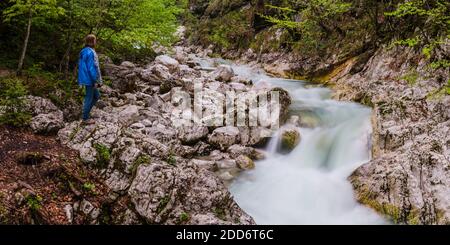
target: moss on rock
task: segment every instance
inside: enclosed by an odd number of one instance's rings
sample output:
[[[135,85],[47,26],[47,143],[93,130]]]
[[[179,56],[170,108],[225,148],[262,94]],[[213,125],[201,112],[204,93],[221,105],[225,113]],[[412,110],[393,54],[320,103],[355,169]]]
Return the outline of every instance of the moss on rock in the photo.
[[[301,136],[300,138],[300,133],[295,129],[290,129],[283,132],[282,133],[279,147],[279,151],[284,154],[290,153],[293,149],[295,149],[300,142]]]

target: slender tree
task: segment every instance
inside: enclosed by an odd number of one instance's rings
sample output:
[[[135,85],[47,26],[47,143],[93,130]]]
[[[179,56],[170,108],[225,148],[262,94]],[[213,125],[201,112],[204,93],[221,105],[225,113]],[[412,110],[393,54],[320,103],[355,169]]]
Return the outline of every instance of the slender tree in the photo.
[[[24,61],[26,54],[30,37],[31,29],[33,22],[34,17],[52,17],[57,16],[64,13],[64,9],[57,7],[57,0],[10,0],[11,6],[3,12],[5,21],[11,21],[14,19],[24,18],[24,15],[27,20],[27,28],[19,60],[17,69],[17,73],[20,74],[23,68]]]

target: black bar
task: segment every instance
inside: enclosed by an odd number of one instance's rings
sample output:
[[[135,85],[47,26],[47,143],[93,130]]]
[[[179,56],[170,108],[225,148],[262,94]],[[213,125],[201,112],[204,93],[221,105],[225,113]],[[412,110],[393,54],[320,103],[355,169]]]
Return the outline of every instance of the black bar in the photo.
[[[230,244],[256,242],[260,244],[276,244],[280,242],[299,241],[295,244],[308,244],[312,241],[320,243],[327,242],[351,244],[383,243],[387,244],[398,243],[402,244],[409,242],[430,244],[435,241],[444,244],[450,244],[450,226],[444,226],[0,226],[0,236],[1,244],[9,244],[5,242],[31,241],[46,242],[50,244],[62,242],[76,242],[82,245],[95,243],[99,244],[114,243],[127,243],[126,245],[136,242],[153,242],[159,242],[205,244]],[[189,238],[188,234],[197,236]]]

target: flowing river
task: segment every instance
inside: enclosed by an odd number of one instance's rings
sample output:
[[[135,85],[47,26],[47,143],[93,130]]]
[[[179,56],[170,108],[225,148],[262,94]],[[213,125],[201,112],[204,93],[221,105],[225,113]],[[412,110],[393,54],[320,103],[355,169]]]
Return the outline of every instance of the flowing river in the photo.
[[[288,90],[293,101],[289,113],[302,117],[302,121],[315,127],[299,128],[301,135],[301,142],[288,156],[277,153],[276,146],[279,139],[276,134],[269,143],[265,160],[257,162],[254,170],[244,172],[230,185],[230,190],[238,204],[261,225],[316,224],[386,224],[385,220],[370,209],[358,204],[355,199],[353,189],[347,178],[356,168],[370,160],[371,138],[371,109],[356,103],[340,102],[331,99],[331,89],[313,86],[307,82],[270,77],[260,69],[255,69],[245,65],[238,65],[229,63],[238,75],[250,79],[255,83],[263,81]],[[204,61],[203,66],[212,66],[208,62]]]

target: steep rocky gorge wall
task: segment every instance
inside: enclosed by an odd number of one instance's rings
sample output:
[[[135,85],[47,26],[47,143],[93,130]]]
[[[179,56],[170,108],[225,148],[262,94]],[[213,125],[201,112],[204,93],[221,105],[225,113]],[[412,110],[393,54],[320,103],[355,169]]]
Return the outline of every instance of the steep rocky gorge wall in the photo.
[[[408,48],[381,48],[372,56],[359,73],[353,74],[349,72],[355,64],[354,58],[337,69],[330,82],[334,84],[336,99],[357,101],[373,107],[373,159],[355,171],[350,179],[356,191],[359,201],[392,218],[395,223],[410,224],[450,224],[450,98],[448,91],[449,69],[432,70],[420,53]]]

